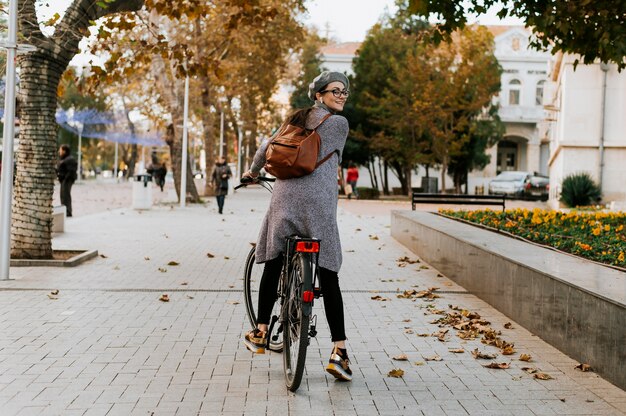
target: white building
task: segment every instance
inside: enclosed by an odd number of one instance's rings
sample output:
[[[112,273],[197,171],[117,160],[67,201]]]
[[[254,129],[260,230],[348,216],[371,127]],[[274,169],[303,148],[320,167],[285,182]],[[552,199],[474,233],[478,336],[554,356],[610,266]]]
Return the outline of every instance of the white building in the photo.
[[[496,100],[500,106],[499,115],[505,126],[504,138],[496,145],[486,151],[491,157],[491,163],[482,171],[472,172],[468,181],[470,190],[474,190],[474,185],[486,185],[494,176],[503,171],[529,171],[548,175],[549,142],[543,131],[542,121],[545,119],[543,105],[543,90],[546,82],[550,53],[533,49],[529,47],[532,32],[520,26],[487,26],[494,36],[495,48],[495,55],[503,70],[501,77],[501,91]]]
[[[548,162],[551,188],[550,202],[553,207],[557,207],[560,188],[563,179],[573,173],[588,172],[601,187],[604,203],[615,201],[619,209],[626,209],[626,188],[624,184],[626,173],[626,72],[618,73],[616,65],[593,64],[589,65],[579,64],[574,70],[574,62],[577,56],[557,54],[553,59],[550,81],[546,89],[545,98],[546,108],[549,112],[547,134],[550,140],[550,154]]]
[[[543,88],[546,81],[550,54],[546,52],[537,51],[528,47],[531,35],[530,31],[520,26],[487,26],[494,36],[495,46],[495,54],[503,70],[501,78],[502,89],[497,99],[500,105],[500,116],[505,125],[506,129],[503,139],[495,146],[487,150],[492,162],[483,170],[471,172],[468,179],[469,193],[473,192],[476,186],[485,185],[502,170],[521,170],[548,174],[549,142],[543,133],[542,122],[544,118],[543,101]],[[351,63],[360,45],[359,42],[325,46],[321,51],[322,65],[328,69],[341,72],[352,73]],[[420,169],[411,182],[416,186],[420,182],[424,172]],[[440,177],[440,173],[431,169],[431,176]],[[395,178],[391,186],[399,186],[399,182]],[[453,184],[452,179],[447,180],[447,184]]]

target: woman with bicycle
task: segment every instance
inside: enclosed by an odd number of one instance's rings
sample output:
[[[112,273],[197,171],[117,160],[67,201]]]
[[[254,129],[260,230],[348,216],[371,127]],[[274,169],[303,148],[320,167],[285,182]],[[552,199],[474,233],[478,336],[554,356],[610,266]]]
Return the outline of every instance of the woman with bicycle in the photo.
[[[289,116],[285,123],[312,130],[318,126],[316,130],[322,140],[318,160],[327,155],[335,153],[309,175],[297,178],[276,181],[268,211],[263,222],[256,247],[256,263],[264,263],[264,270],[260,285],[257,327],[245,334],[244,345],[255,354],[264,352],[271,312],[276,299],[277,288],[280,276],[285,238],[294,234],[318,238],[322,241],[318,260],[320,269],[319,276],[325,311],[330,328],[333,347],[327,371],[338,379],[348,381],[352,379],[345,343],[346,338],[342,297],[337,276],[343,260],[337,222],[337,169],[346,140],[349,128],[346,118],[336,114],[342,111],[349,94],[349,81],[343,73],[324,71],[309,85],[308,97],[316,103],[310,108],[298,110]],[[256,153],[250,170],[244,174],[245,178],[257,178],[266,161],[266,151],[269,140],[263,143]],[[330,113],[330,117],[321,122]]]

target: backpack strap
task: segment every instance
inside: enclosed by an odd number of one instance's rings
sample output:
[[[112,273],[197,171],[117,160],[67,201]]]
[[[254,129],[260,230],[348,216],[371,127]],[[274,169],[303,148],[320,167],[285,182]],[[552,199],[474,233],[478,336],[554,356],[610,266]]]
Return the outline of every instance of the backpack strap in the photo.
[[[317,163],[315,167],[316,169],[321,165],[327,161],[336,151],[333,151]],[[314,129],[315,130],[321,126],[326,120],[332,116],[331,112],[330,114],[325,115],[322,119],[317,125]]]
[[[316,170],[317,168],[328,160],[329,160],[331,156],[335,153],[337,152],[335,151],[333,151],[316,164],[316,168],[315,166]]]
[[[332,114],[330,113],[326,115],[325,115],[319,123],[317,124],[313,130],[315,130],[321,126],[326,120],[332,116]]]

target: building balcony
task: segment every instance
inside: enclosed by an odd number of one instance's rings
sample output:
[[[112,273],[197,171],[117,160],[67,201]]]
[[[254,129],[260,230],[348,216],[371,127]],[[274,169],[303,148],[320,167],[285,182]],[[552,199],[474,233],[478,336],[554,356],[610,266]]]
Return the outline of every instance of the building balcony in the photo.
[[[499,109],[499,115],[503,122],[532,123],[537,123],[541,121],[545,118],[545,112],[542,106],[504,106]]]

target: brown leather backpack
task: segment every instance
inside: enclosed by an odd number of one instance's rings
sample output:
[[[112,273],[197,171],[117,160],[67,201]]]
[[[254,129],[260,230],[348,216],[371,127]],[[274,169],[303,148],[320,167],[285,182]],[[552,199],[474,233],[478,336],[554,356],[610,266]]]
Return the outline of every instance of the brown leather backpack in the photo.
[[[310,174],[319,166],[328,160],[334,152],[332,152],[317,163],[322,140],[316,130],[325,121],[332,115],[328,113],[312,131],[304,129],[300,127],[289,124],[284,125],[268,145],[266,151],[266,163],[264,167],[267,172],[279,179],[288,179],[301,177]]]

